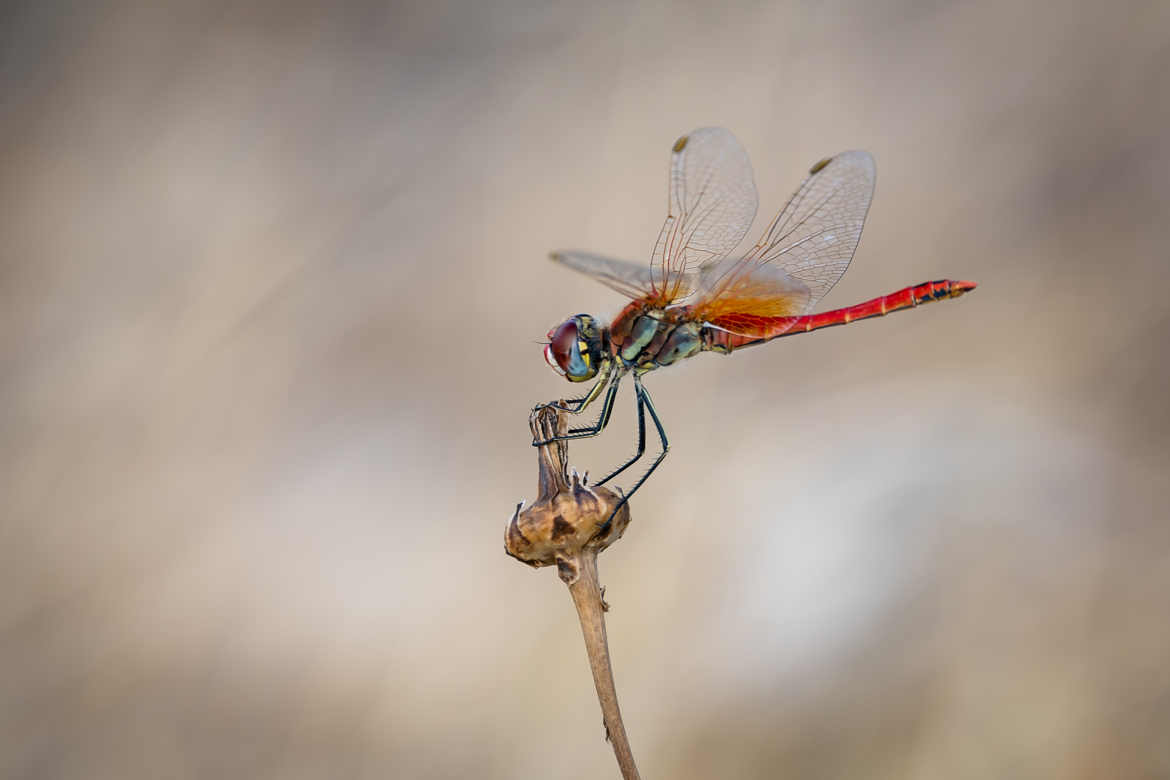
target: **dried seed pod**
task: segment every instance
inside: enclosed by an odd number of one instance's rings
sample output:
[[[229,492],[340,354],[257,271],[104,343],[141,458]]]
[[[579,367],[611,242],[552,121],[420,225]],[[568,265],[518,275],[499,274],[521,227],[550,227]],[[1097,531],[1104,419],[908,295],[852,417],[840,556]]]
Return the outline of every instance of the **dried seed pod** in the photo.
[[[600,487],[586,485],[587,480],[568,468],[566,441],[554,441],[538,447],[539,499],[526,510],[520,504],[506,527],[504,548],[508,554],[534,567],[557,565],[559,578],[567,585],[578,615],[604,721],[606,738],[610,740],[624,780],[640,780],[621,715],[610,661],[603,614],[608,609],[598,580],[597,555],[620,537],[631,520],[628,506],[616,492]],[[546,441],[567,431],[567,413],[545,406],[534,409],[528,422],[536,441]],[[612,514],[614,518],[609,526],[604,526]]]
[[[605,534],[598,533],[621,500],[620,495],[606,488],[588,485],[586,480],[568,467],[566,443],[558,441],[538,447],[539,497],[535,503],[525,509],[521,503],[506,526],[505,549],[508,554],[534,567],[563,564],[583,550],[599,552],[620,538],[630,520],[628,505],[623,504]],[[563,435],[567,428],[566,415],[547,407],[535,411],[529,421],[535,440],[548,440],[554,435]],[[562,571],[562,579],[570,572]]]

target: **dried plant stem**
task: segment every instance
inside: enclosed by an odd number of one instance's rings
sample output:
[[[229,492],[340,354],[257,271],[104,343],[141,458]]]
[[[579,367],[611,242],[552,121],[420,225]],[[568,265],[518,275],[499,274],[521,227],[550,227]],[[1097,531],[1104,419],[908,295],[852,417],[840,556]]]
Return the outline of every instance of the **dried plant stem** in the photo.
[[[601,486],[593,486],[569,467],[567,441],[560,439],[568,429],[566,414],[555,407],[546,405],[533,410],[529,423],[535,441],[544,442],[537,447],[539,499],[526,509],[519,505],[505,529],[505,552],[532,567],[556,565],[561,580],[568,586],[579,617],[608,739],[612,745],[624,780],[640,780],[619,709],[604,623],[605,606],[598,581],[597,554],[619,539],[630,522],[629,507],[618,493]]]
[[[586,549],[573,561],[559,567],[561,577],[568,586],[578,614],[605,726],[624,780],[640,780],[620,712],[609,653],[604,618],[605,609],[598,580],[596,551]]]

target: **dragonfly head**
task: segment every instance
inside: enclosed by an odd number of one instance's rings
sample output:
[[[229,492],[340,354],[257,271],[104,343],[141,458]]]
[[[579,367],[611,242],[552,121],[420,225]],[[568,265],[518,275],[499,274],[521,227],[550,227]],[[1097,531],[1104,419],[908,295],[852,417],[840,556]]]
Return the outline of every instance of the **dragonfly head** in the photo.
[[[598,372],[604,359],[602,332],[593,318],[585,314],[579,314],[565,321],[547,333],[549,342],[544,349],[545,360],[556,372],[572,382],[584,382],[593,378]]]

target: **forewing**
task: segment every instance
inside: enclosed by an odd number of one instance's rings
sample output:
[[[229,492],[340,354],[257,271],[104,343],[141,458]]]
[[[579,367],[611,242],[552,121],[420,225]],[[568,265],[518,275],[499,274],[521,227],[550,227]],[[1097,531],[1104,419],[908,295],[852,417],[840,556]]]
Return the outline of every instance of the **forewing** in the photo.
[[[618,292],[633,298],[647,297],[653,294],[652,272],[648,266],[579,251],[558,251],[550,254],[550,259],[559,264],[593,278]]]
[[[687,281],[699,267],[719,262],[741,243],[755,216],[758,201],[750,164],[746,153],[731,132],[723,128],[702,128],[678,139],[672,150],[668,188],[668,214],[656,243],[651,260],[651,281],[658,304],[665,305],[689,293]]]
[[[806,286],[809,295],[804,313],[808,312],[836,283],[848,267],[858,244],[873,193],[876,173],[872,157],[866,151],[849,151],[815,164],[806,179],[765,231],[759,242],[739,261],[705,276],[700,296],[704,301],[717,300],[733,293],[743,277],[753,275],[759,266],[770,264]]]

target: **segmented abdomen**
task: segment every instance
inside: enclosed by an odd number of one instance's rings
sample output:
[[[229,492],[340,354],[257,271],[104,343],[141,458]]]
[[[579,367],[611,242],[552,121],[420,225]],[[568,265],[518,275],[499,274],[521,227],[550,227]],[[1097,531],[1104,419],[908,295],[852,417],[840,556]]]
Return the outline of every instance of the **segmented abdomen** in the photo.
[[[890,294],[848,307],[817,314],[794,317],[765,318],[748,315],[729,315],[706,324],[703,330],[703,348],[711,351],[728,352],[743,347],[766,342],[779,337],[797,334],[880,316],[941,299],[957,297],[975,288],[976,283],[964,281],[939,280],[911,286]]]

